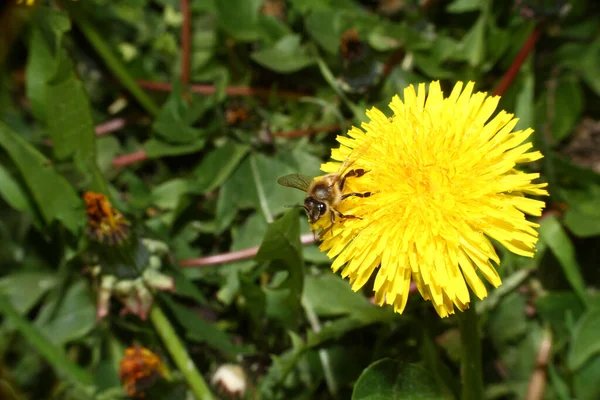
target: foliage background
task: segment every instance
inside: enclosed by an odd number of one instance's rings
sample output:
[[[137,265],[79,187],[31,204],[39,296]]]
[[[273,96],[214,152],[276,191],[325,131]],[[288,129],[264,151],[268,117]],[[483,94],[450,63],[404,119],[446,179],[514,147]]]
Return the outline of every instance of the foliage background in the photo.
[[[311,242],[305,216],[284,206],[302,202],[302,193],[276,185],[277,177],[291,172],[317,175],[336,137],[361,120],[370,105],[385,110],[391,98],[409,84],[440,79],[446,89],[459,80],[476,80],[478,91],[504,92],[500,107],[518,115],[521,127],[535,127],[534,145],[546,155],[535,167],[549,183],[551,195],[541,225],[537,257],[528,260],[503,252],[500,271],[504,284],[476,305],[481,321],[485,389],[487,399],[600,399],[600,305],[597,297],[600,223],[600,31],[599,6],[595,1],[387,0],[309,0],[289,2],[273,0],[184,1],[148,0],[71,2],[67,0],[24,5],[9,1],[0,5],[0,198],[0,315],[0,398],[16,399],[124,397],[117,371],[125,348],[136,342],[159,353],[171,373],[147,390],[148,397],[183,398],[187,386],[152,324],[135,316],[119,316],[116,301],[108,318],[95,320],[96,287],[83,271],[92,255],[105,262],[114,249],[95,249],[84,235],[86,220],[81,194],[88,190],[104,193],[135,225],[135,233],[167,243],[173,260],[165,271],[176,281],[176,291],[156,298],[206,380],[225,361],[242,364],[249,380],[245,398],[278,399],[379,398],[450,398],[459,396],[459,335],[454,318],[439,320],[432,307],[414,295],[403,315],[371,305],[369,289],[353,294],[348,284],[329,270],[329,262]],[[237,251],[261,245],[258,255],[206,266],[206,256]],[[343,53],[339,42],[351,27],[361,40]],[[527,41],[535,46],[520,65],[513,63]],[[497,85],[506,76],[515,77],[505,90]],[[136,268],[136,253],[125,257]]]

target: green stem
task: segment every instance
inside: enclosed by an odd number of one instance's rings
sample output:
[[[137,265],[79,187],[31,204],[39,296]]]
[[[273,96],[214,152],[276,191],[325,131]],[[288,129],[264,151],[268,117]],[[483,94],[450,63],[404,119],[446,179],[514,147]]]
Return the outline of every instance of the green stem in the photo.
[[[183,375],[196,399],[201,400],[212,400],[213,397],[208,387],[201,374],[200,374],[170,322],[156,303],[150,313],[150,319],[154,327],[172,358],[176,365]]]
[[[71,381],[86,386],[91,386],[94,380],[92,376],[85,370],[66,357],[63,351],[48,340],[40,331],[38,327],[34,325],[20,314],[17,311],[9,300],[4,296],[0,294],[0,315],[4,315],[9,320],[28,342],[55,370],[61,373]]]
[[[159,113],[160,109],[156,104],[139,86],[118,57],[114,53],[108,44],[101,35],[80,10],[76,9],[77,6],[70,6],[69,10],[74,20],[81,31],[95,50],[102,58],[112,73],[118,78],[121,83],[135,98],[146,111],[154,117]]]
[[[481,360],[481,343],[477,318],[477,314],[475,308],[475,304],[471,304],[470,308],[463,312],[459,312],[457,316],[460,330],[461,344],[461,371],[462,393],[462,400],[480,400],[484,398],[483,382]]]
[[[325,62],[318,54],[315,49],[314,53],[316,61],[322,75],[327,82],[352,112],[354,114],[354,118],[359,122],[363,122],[367,120],[365,112],[359,108],[356,104],[352,102],[340,88],[333,74]]]

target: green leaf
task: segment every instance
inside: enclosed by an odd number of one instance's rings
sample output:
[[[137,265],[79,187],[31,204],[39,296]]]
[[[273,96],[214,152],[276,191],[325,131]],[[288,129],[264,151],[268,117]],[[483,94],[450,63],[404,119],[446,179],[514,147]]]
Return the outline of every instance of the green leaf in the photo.
[[[88,285],[84,280],[81,280],[71,285],[67,291],[54,318],[46,323],[41,327],[48,338],[56,345],[63,345],[70,341],[81,339],[95,327],[96,321],[96,307],[90,295]]]
[[[35,306],[48,290],[55,286],[57,282],[55,275],[48,272],[32,271],[30,272],[19,272],[3,277],[0,281],[0,294],[9,300],[17,312],[21,314],[25,314],[29,312],[33,306]]]
[[[233,142],[227,142],[226,144],[213,150],[206,155],[193,173],[196,178],[193,184],[195,193],[205,193],[210,192],[222,185],[225,180],[231,175],[240,162],[248,152],[249,147],[245,145],[240,145]]]
[[[305,25],[308,32],[316,42],[330,54],[337,54],[339,50],[342,31],[341,21],[342,22],[340,11],[335,10],[329,10],[325,11],[317,11],[310,14],[308,16],[305,20]]]
[[[48,363],[59,373],[71,380],[86,385],[91,385],[94,379],[84,370],[76,364],[69,360],[63,352],[46,338],[40,331],[40,330],[23,317],[15,310],[6,297],[0,294],[0,313],[10,320],[23,336]]]
[[[465,60],[473,67],[480,66],[483,62],[485,58],[485,38],[486,24],[487,18],[483,13],[458,45],[456,50],[462,57]]]
[[[378,323],[407,322],[408,318],[404,317],[402,320],[398,321],[398,314],[394,313],[392,307],[380,307],[373,305],[370,308],[365,307],[357,310],[351,315],[339,318],[327,324],[317,333],[311,331],[307,333],[307,346],[311,347],[315,347],[331,340],[337,340],[349,333],[355,330]]]
[[[522,80],[518,86],[519,88],[516,100],[515,113],[519,118],[515,130],[523,130],[534,126],[535,120],[535,108],[534,104],[535,92],[535,80],[532,71],[531,62],[525,64],[526,67],[523,68],[521,72],[521,78]]]
[[[58,64],[56,57],[56,53],[60,49],[63,35],[70,30],[70,21],[65,13],[52,9],[43,7],[36,12],[34,20],[37,22],[33,24],[29,40],[29,49],[28,60],[26,68],[26,90],[27,96],[31,103],[31,108],[32,112],[37,119],[41,121],[46,121],[48,115],[52,115],[46,111],[46,92],[48,82],[55,72]]]
[[[576,373],[573,380],[573,385],[575,397],[578,400],[597,400],[600,396],[600,385],[598,385],[598,378],[600,375],[600,355],[597,355],[584,365]]]
[[[29,212],[34,217],[39,217],[39,212],[26,190],[16,178],[5,166],[0,164],[0,194],[9,205],[17,210],[24,212]]]
[[[315,63],[315,59],[309,54],[305,46],[300,45],[300,36],[295,34],[291,34],[281,38],[272,48],[263,49],[253,52],[251,56],[254,61],[267,68],[280,73],[292,73],[300,70]]]
[[[445,8],[450,13],[462,13],[475,11],[480,10],[483,6],[485,0],[455,0]]]
[[[205,110],[205,105],[204,101],[188,104],[183,95],[182,84],[176,83],[167,101],[163,106],[159,114],[153,124],[153,131],[163,140],[175,144],[187,144],[198,141],[205,133],[202,129],[192,127],[192,125],[201,115]]]
[[[312,156],[299,152],[293,152],[270,157],[260,154],[253,154],[245,159],[224,183],[220,190],[216,213],[217,229],[222,230],[235,214],[237,209],[255,208],[261,211],[266,220],[270,220],[271,216],[279,214],[286,210],[286,206],[300,204],[306,195],[300,191],[282,186],[276,183],[279,177],[290,173],[300,173],[308,175],[318,174],[319,160]]]
[[[558,340],[570,338],[570,321],[577,321],[581,316],[584,311],[583,305],[575,293],[571,292],[548,292],[541,296],[536,298],[535,306],[537,313],[544,322],[549,324],[552,328],[554,337]]]
[[[600,342],[598,339],[598,332],[600,332],[600,307],[596,307],[587,311],[578,321],[572,333],[572,342],[568,356],[568,364],[570,369],[577,370],[587,361],[593,356],[600,353]]]
[[[597,183],[597,174],[591,177],[587,177],[579,174],[577,170],[568,173],[571,178],[577,180],[578,188],[565,188],[560,190],[560,194],[562,198],[567,203],[568,207],[564,217],[564,223],[566,227],[576,235],[582,237],[597,236],[600,232],[600,210],[598,207],[600,200],[600,184]]]
[[[204,138],[198,138],[191,143],[181,144],[171,144],[155,138],[152,138],[143,143],[143,148],[148,158],[152,159],[170,156],[176,156],[194,153],[203,149],[206,142]]]
[[[177,208],[183,198],[190,190],[190,182],[181,178],[176,178],[163,183],[153,188],[152,193],[152,203],[165,210],[173,210]]]
[[[75,76],[71,63],[61,49],[58,57],[65,57],[62,62],[65,69],[66,76],[50,82],[46,89],[46,107],[48,114],[47,124],[49,133],[53,141],[55,157],[59,160],[64,160],[75,157],[78,166],[88,179],[90,189],[107,194],[107,187],[103,176],[96,163],[96,154],[94,125],[88,99],[82,84]]]
[[[573,131],[577,123],[580,119],[583,110],[584,96],[578,77],[571,75],[569,76],[561,76],[556,83],[556,87],[553,96],[553,106],[552,113],[553,119],[551,119],[550,131],[557,142],[567,138]],[[549,95],[544,96],[547,104]]]
[[[241,41],[252,41],[256,40],[260,37],[259,16],[259,11],[264,0],[228,0],[226,1],[216,1],[215,3],[219,25],[229,34],[234,38]]]
[[[525,298],[517,292],[512,292],[501,302],[489,317],[489,325],[492,339],[497,346],[502,347],[505,343],[516,341],[524,336],[527,332],[528,327],[527,322],[527,318],[525,314]]]
[[[97,53],[101,56],[107,66],[120,82],[136,99],[148,113],[154,116],[159,113],[159,108],[154,102],[138,85],[133,77],[119,58],[114,53],[112,49],[100,32],[97,31],[95,25],[88,20],[86,15],[79,9],[80,5],[74,2],[70,2],[64,5],[69,8],[69,12],[73,17],[75,22],[81,31]]]
[[[576,235],[580,237],[591,237],[600,235],[600,216],[586,214],[579,210],[575,209],[568,209],[565,214],[564,219],[565,226]]]
[[[428,371],[419,365],[396,361],[389,359],[383,359],[372,364],[366,369],[363,372],[355,384],[352,396],[352,400],[424,400],[444,399],[441,394],[434,379],[430,376]]]
[[[376,307],[368,301],[362,294],[352,291],[350,284],[337,275],[332,273],[327,273],[317,276],[306,275],[303,296],[303,301],[308,303],[317,315],[327,317],[351,314],[365,307],[372,308]]]
[[[19,169],[43,217],[44,221],[48,224],[55,220],[59,220],[69,231],[76,234],[86,222],[86,217],[81,199],[70,184],[50,166],[50,162],[45,157],[22,138],[15,133],[4,123],[0,121],[0,144],[7,152]]]
[[[274,272],[284,277],[281,282],[273,283],[267,290],[267,312],[271,317],[279,319],[289,324],[295,321],[300,309],[300,304],[303,287],[304,275],[304,264],[302,254],[302,246],[300,240],[298,214],[296,210],[289,210],[279,219],[269,225],[255,259],[258,263],[270,261]],[[276,300],[276,301],[269,304],[269,300]]]
[[[576,259],[574,247],[569,238],[562,228],[560,223],[555,216],[548,216],[541,222],[540,231],[540,236],[546,243],[559,262],[567,279],[581,300],[584,304],[588,304],[588,296],[586,292],[584,280],[581,274],[581,269]]]
[[[205,343],[209,346],[229,354],[235,354],[237,352],[228,334],[220,330],[212,323],[205,320],[187,307],[183,306],[176,302],[170,297],[166,295],[161,295],[161,299],[168,307],[177,321],[185,329],[187,338],[196,342]]]

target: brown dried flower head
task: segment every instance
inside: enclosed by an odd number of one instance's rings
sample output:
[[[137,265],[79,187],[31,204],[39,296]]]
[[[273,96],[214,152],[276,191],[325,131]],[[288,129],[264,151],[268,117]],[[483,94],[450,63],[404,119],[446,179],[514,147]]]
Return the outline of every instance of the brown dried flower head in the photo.
[[[145,397],[144,391],[154,384],[160,378],[166,376],[166,371],[164,366],[158,355],[146,348],[135,345],[125,350],[125,354],[120,364],[119,377],[127,393],[130,397],[141,398]]]
[[[84,193],[83,198],[86,204],[86,212],[88,219],[87,231],[86,232],[89,237],[98,242],[113,245],[119,244],[128,238],[130,231],[130,223],[118,210],[114,209],[107,198],[102,194],[88,191]]]

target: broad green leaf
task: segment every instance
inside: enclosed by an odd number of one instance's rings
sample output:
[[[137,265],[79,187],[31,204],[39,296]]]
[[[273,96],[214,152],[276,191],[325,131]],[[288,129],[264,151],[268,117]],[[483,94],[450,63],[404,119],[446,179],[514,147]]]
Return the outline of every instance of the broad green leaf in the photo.
[[[575,397],[578,400],[597,400],[600,396],[600,386],[598,383],[598,378],[600,375],[600,355],[597,355],[586,363],[574,374],[573,385]]]
[[[578,321],[572,333],[572,344],[568,356],[568,360],[569,368],[573,370],[577,370],[587,361],[593,356],[600,353],[600,342],[598,339],[598,332],[600,332],[600,307],[596,307],[587,311]]]
[[[515,115],[517,115],[519,119],[515,128],[515,130],[524,130],[533,126],[535,122],[535,108],[534,104],[535,92],[535,80],[532,72],[531,63],[526,63],[521,72],[522,76],[522,81],[519,88],[516,100],[515,111]]]
[[[305,46],[300,44],[300,35],[290,34],[279,40],[273,47],[256,51],[251,55],[252,59],[261,65],[267,68],[280,73],[292,73],[300,70],[315,63],[315,59],[309,54]]]
[[[517,292],[513,292],[506,296],[506,298],[499,304],[495,310],[489,317],[490,334],[494,342],[498,347],[502,347],[506,342],[515,341],[524,336],[527,332],[527,318],[525,314],[525,298]]]
[[[49,160],[23,139],[15,133],[4,123],[0,121],[0,144],[7,152],[19,169],[47,225],[58,219],[70,231],[75,234],[86,222],[86,217],[83,207],[83,202],[69,183],[51,167]]]
[[[487,19],[484,13],[482,14],[462,40],[457,47],[456,51],[468,62],[470,66],[475,67],[479,66],[484,62],[486,47],[485,41],[486,23]]]
[[[578,184],[582,187],[575,189],[563,189],[559,192],[568,205],[568,209],[565,213],[564,220],[565,226],[576,235],[582,237],[596,236],[600,233],[600,209],[598,205],[600,201],[600,185],[593,179],[588,179],[574,175],[575,171],[573,171],[572,178],[578,180]]]
[[[33,24],[29,40],[29,47],[28,62],[26,68],[26,90],[27,96],[31,103],[32,112],[39,121],[46,121],[48,115],[52,114],[46,111],[47,103],[47,98],[46,91],[48,82],[55,72],[58,65],[56,54],[61,45],[63,35],[70,30],[70,20],[66,14],[57,10],[43,7],[36,12],[34,20],[37,22]]]
[[[543,321],[552,327],[554,337],[556,341],[570,337],[570,326],[569,321],[577,321],[584,311],[583,305],[575,293],[571,292],[548,292],[541,296],[536,298],[535,306],[538,314]]]
[[[0,294],[4,296],[10,301],[17,312],[21,314],[25,314],[29,312],[33,306],[35,306],[48,290],[55,286],[57,282],[55,275],[49,272],[35,271],[29,272],[19,272],[8,275],[0,279]]]
[[[566,211],[564,219],[565,226],[576,235],[580,237],[591,237],[600,235],[600,216],[590,215],[575,209],[570,209]]]
[[[388,359],[383,359],[372,364],[366,369],[363,372],[355,384],[351,400],[426,400],[443,399],[435,381],[429,374],[427,370],[419,365]]]
[[[229,0],[225,1],[217,1],[215,3],[219,25],[230,35],[234,38],[241,41],[254,41],[260,37],[259,14],[259,9],[265,0]]]
[[[370,307],[364,307],[357,310],[351,315],[339,318],[333,321],[328,323],[317,333],[309,331],[307,335],[307,346],[314,347],[326,342],[333,340],[338,340],[353,331],[371,325],[379,323],[403,322],[408,322],[408,318],[404,316],[402,320],[398,320],[398,314],[394,313],[392,307],[378,307],[374,305]]]
[[[348,282],[333,273],[326,273],[319,276],[313,276],[309,275],[305,277],[305,283],[303,295],[303,301],[310,304],[316,314],[320,316],[330,317],[351,314],[362,308],[376,308],[362,294],[354,292]]]
[[[248,146],[243,145],[239,145],[233,142],[227,142],[224,146],[218,147],[206,155],[198,166],[194,171],[195,179],[193,185],[195,193],[203,193],[210,192],[223,184],[223,183],[232,173],[249,150]]]
[[[444,392],[456,399],[460,398],[460,385],[452,371],[441,356],[439,347],[435,344],[440,344],[440,335],[434,339],[430,333],[424,329],[421,341],[421,353],[427,369],[430,370],[435,380],[438,387],[442,388]],[[460,352],[460,344],[457,342],[458,351]],[[446,333],[454,331],[451,330],[447,330]],[[461,335],[459,332],[457,336]],[[460,339],[457,340],[459,343]]]
[[[118,78],[120,82],[135,98],[150,115],[154,116],[159,113],[159,108],[154,102],[139,86],[132,75],[127,69],[118,56],[115,55],[112,48],[100,32],[96,29],[96,25],[90,21],[82,10],[77,2],[70,2],[65,5],[68,9],[76,24],[97,53],[101,56],[104,62],[114,75]]]
[[[325,11],[319,11],[309,14],[305,20],[305,25],[308,32],[316,42],[331,54],[337,54],[339,50],[342,31],[341,21],[341,13],[336,10],[329,10]]]
[[[568,137],[573,131],[577,123],[580,119],[583,109],[584,99],[584,95],[578,78],[570,74],[570,76],[563,76],[557,81],[552,103],[553,107],[552,111],[552,118],[550,121],[550,131],[555,140],[558,142]],[[547,105],[549,93],[545,98]]]
[[[63,345],[70,341],[81,339],[95,327],[96,323],[96,307],[90,295],[87,283],[82,279],[70,286],[61,302],[57,312],[53,319],[44,324],[41,328],[46,336],[56,345]]]
[[[159,185],[153,188],[152,193],[152,200],[154,204],[163,209],[168,210],[175,210],[184,196],[190,192],[191,181],[181,178],[175,178]]]
[[[277,179],[281,176],[292,173],[299,173],[309,175],[317,175],[320,163],[318,159],[305,153],[299,152],[294,152],[271,157],[255,153],[245,159],[224,183],[220,190],[216,213],[217,226],[219,230],[224,229],[229,221],[234,217],[237,210],[251,208],[260,210],[266,220],[270,220],[274,216],[286,210],[286,206],[300,204],[306,195],[300,191],[277,184]]]
[[[260,383],[259,390],[260,398],[279,398],[276,394],[278,389],[281,389],[282,384],[298,363],[307,349],[302,339],[294,331],[289,331],[289,335],[292,343],[292,348],[279,355],[275,355],[271,356],[272,360],[272,364]]]
[[[559,261],[565,275],[567,279],[581,300],[584,304],[588,304],[588,296],[586,292],[585,284],[581,273],[581,269],[576,258],[574,246],[565,232],[557,218],[553,216],[548,216],[541,222],[540,231],[540,236],[545,241],[552,252]]]
[[[17,210],[24,212],[29,212],[34,217],[38,217],[38,210],[27,192],[20,182],[18,182],[16,178],[5,166],[0,164],[0,194],[2,197],[9,205]]]
[[[182,86],[179,82],[173,85],[173,89],[169,98],[162,108],[153,124],[153,131],[163,140],[169,143],[176,144],[188,144],[196,142],[204,135],[204,130],[197,128],[191,126],[202,114],[205,110],[205,104],[202,100],[198,102],[190,104],[184,99]]]
[[[47,339],[46,335],[41,333],[39,329],[16,311],[5,296],[0,295],[0,313],[13,323],[16,328],[36,351],[60,374],[75,382],[85,385],[91,385],[94,379],[87,372],[67,358],[65,354],[57,347]]]
[[[486,0],[455,0],[445,8],[449,13],[460,13],[471,12],[479,10],[483,7]]]
[[[171,156],[175,156],[189,154],[197,152],[203,149],[206,142],[204,138],[198,138],[191,143],[181,144],[174,144],[165,142],[156,138],[152,138],[143,143],[143,148],[147,156],[151,159]]]
[[[187,338],[196,342],[205,343],[209,346],[225,353],[234,354],[237,352],[228,334],[220,330],[212,323],[205,320],[199,315],[188,308],[179,304],[167,295],[161,295],[161,300],[166,304],[177,321],[184,328]]]
[[[270,287],[266,288],[267,296],[267,312],[271,317],[279,319],[290,325],[295,321],[300,308],[300,304],[303,287],[304,273],[304,264],[302,254],[302,246],[300,240],[298,214],[296,210],[289,210],[279,219],[269,225],[255,259],[258,263],[270,261],[272,269],[275,274],[283,277],[280,282],[272,282]]]

